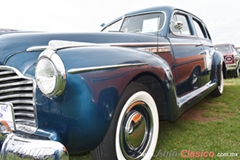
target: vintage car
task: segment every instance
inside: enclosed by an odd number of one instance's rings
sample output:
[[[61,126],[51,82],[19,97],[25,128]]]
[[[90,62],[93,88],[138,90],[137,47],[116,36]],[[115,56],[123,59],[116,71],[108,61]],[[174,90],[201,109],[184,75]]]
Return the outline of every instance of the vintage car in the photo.
[[[93,159],[108,160],[119,159],[149,159],[153,156],[158,139],[159,131],[159,120],[176,121],[180,115],[209,94],[216,96],[222,95],[226,68],[222,54],[214,49],[210,35],[203,21],[194,15],[181,9],[167,6],[161,6],[141,10],[129,13],[104,26],[102,32],[96,33],[17,33],[0,35],[0,92],[1,156],[2,160],[15,159],[69,159],[69,155],[77,154],[90,151]]]
[[[236,51],[240,54],[240,45],[238,44],[236,45],[235,46]]]
[[[219,51],[223,54],[226,66],[227,72],[228,77],[232,77],[237,78],[239,75],[239,65],[240,55],[237,51],[233,44],[227,43],[223,43],[225,44],[217,44],[215,45],[215,49]]]

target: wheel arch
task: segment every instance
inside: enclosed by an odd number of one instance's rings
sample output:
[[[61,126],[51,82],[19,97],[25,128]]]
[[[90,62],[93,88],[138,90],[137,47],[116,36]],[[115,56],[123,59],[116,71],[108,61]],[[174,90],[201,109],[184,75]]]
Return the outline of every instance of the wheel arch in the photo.
[[[225,80],[227,77],[227,69],[225,61],[223,61],[222,66],[223,74]]]
[[[158,76],[154,74],[149,72],[144,72],[146,73],[142,73],[134,77],[130,83],[132,82],[136,82],[141,84],[145,86],[150,90],[153,97],[153,99],[154,99],[158,109],[158,113],[160,117],[160,120],[164,120],[168,119],[169,115],[167,104],[166,94],[164,90],[163,83],[163,82]]]
[[[212,82],[218,82],[219,78],[219,73],[220,75],[219,70],[220,72],[219,68],[220,69],[219,67],[221,67],[222,72],[223,70],[223,75],[225,79],[227,76],[226,69],[227,71],[226,67],[226,63],[225,65],[224,59],[221,53],[219,52],[214,52],[213,54],[211,75],[210,78]]]

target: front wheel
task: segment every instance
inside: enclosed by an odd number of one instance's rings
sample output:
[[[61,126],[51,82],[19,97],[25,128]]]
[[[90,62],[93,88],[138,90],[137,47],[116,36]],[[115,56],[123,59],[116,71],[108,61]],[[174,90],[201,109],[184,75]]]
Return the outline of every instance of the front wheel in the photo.
[[[154,100],[151,95],[150,91],[144,86],[140,84],[136,83],[132,83],[127,87],[122,96],[118,104],[112,121],[108,131],[104,139],[101,143],[92,153],[92,158],[94,159],[111,160],[115,159],[120,160],[128,159],[133,160],[137,159],[150,160],[154,153],[158,138],[159,128],[159,120],[157,107]]]

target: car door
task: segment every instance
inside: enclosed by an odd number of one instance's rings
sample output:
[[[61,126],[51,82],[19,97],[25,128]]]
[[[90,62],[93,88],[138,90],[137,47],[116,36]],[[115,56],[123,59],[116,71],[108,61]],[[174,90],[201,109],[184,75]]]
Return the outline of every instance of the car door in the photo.
[[[172,14],[171,23],[169,29],[168,37],[172,47],[172,51],[175,59],[175,63],[172,67],[172,70],[175,81],[177,88],[177,95],[180,96],[184,95],[200,87],[205,83],[204,70],[205,65],[204,62],[205,55],[202,54],[203,50],[202,44],[198,37],[195,33],[192,22],[191,15],[188,13],[181,11],[176,11]]]
[[[204,56],[205,64],[204,71],[205,79],[204,83],[208,82],[210,79],[210,72],[212,68],[212,57],[215,50],[214,51],[214,47],[212,43],[211,37],[204,23],[198,18],[194,16],[193,15],[192,19],[194,31],[195,33],[198,37],[200,41],[200,45],[203,47],[203,51],[200,53]]]

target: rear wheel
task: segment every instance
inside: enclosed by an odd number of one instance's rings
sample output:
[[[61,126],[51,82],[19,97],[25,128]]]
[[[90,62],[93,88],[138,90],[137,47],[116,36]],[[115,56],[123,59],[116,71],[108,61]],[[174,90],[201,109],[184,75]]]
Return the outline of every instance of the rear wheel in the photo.
[[[150,160],[154,153],[158,138],[159,126],[159,120],[157,107],[154,100],[151,95],[149,90],[144,86],[140,84],[136,83],[132,83],[127,87],[122,96],[118,104],[112,121],[108,131],[104,139],[101,143],[95,150],[91,152],[93,159],[107,160],[111,160],[115,159],[119,160],[128,159],[132,160],[137,159],[143,159]]]
[[[218,77],[218,81],[217,85],[219,85],[217,87],[212,93],[213,96],[221,96],[223,92],[224,88],[224,80],[223,71],[221,68],[220,71],[221,69],[220,74]]]

